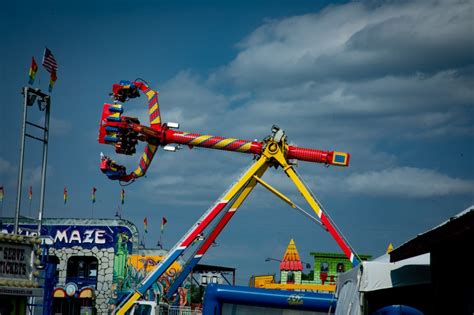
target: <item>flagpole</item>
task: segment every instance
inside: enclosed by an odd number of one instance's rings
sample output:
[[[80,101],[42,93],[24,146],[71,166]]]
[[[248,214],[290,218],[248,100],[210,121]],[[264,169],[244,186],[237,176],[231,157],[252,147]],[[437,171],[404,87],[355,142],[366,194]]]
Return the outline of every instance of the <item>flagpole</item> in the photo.
[[[63,192],[63,198],[64,210],[66,211],[67,204],[68,194],[67,187],[64,187]]]
[[[2,216],[3,212],[3,203],[5,195],[5,192],[3,184],[1,187],[0,185],[0,203],[1,201],[0,210],[0,217]]]
[[[162,250],[164,246],[163,247],[163,242],[162,240],[164,231],[164,227],[167,222],[166,218],[164,217],[162,217],[162,220],[160,230],[161,230],[160,233],[160,245]]]
[[[31,216],[31,212],[32,196],[32,186],[29,186],[28,194],[29,206],[28,216],[32,217]]]
[[[125,200],[125,192],[123,188],[121,188],[120,195],[120,203],[119,207],[120,211],[120,216],[122,219],[123,213],[123,207]]]
[[[144,247],[145,236],[148,232],[148,221],[146,216],[143,221],[144,227],[144,231],[142,239],[143,247]]]
[[[94,205],[96,201],[96,192],[97,190],[94,186],[92,189],[92,205],[91,209],[92,213],[92,218],[94,218]]]

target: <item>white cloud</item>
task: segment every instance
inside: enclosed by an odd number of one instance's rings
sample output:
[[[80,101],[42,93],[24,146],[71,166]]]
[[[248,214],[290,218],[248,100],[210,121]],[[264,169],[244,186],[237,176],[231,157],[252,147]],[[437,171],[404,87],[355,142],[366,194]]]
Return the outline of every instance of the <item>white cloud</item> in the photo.
[[[379,171],[369,172],[351,175],[346,179],[344,184],[350,192],[367,195],[387,196],[424,198],[463,194],[474,194],[474,181],[451,177],[432,170],[407,167],[399,167]]]
[[[64,136],[69,135],[72,129],[72,124],[70,121],[62,119],[51,117],[50,126],[52,135]]]
[[[215,117],[223,114],[228,109],[229,103],[228,97],[210,89],[201,83],[203,80],[199,77],[189,72],[184,71],[179,73],[172,79],[163,85],[162,92],[160,95],[160,100],[164,105],[163,117],[164,121],[174,121],[181,122],[185,128],[206,128],[210,133],[209,127],[211,127]]]
[[[8,173],[12,171],[12,165],[9,161],[5,160],[4,159],[0,157],[0,174],[4,174]]]
[[[474,40],[470,31],[472,27],[472,2],[439,1],[434,3],[419,1],[401,3],[386,3],[374,8],[361,3],[354,3],[329,7],[317,14],[310,14],[269,21],[252,33],[238,46],[241,50],[237,57],[217,73],[215,79],[222,76],[250,89],[262,87],[281,86],[312,80],[320,81],[329,79],[356,80],[363,78],[383,77],[388,74],[407,74],[416,71],[429,72],[458,67],[473,61],[472,50]]]
[[[71,131],[72,129],[72,125],[71,121],[63,119],[52,117],[50,117],[50,131],[51,135],[60,136],[64,136],[68,135]],[[44,116],[37,121],[38,125],[43,126],[44,124]]]
[[[472,1],[447,1],[429,2],[415,1],[399,3],[383,3],[372,7],[363,3],[353,3],[328,7],[321,12],[268,21],[253,32],[237,46],[240,50],[236,58],[209,76],[207,85],[219,88],[231,84],[235,96],[245,92],[249,97],[245,98],[226,115],[218,118],[226,128],[235,134],[242,132],[252,137],[264,135],[273,123],[284,127],[297,125],[301,127],[292,132],[292,137],[310,140],[316,129],[319,137],[339,142],[359,141],[359,145],[389,137],[396,139],[423,139],[458,135],[471,136],[473,132],[472,124],[474,96],[472,71],[474,39],[470,34]]]
[[[29,168],[29,167],[24,169],[23,181],[25,185],[33,185],[40,184],[41,178],[41,166],[38,166],[33,168]],[[47,167],[47,175],[50,176],[51,174],[51,167]]]
[[[189,71],[182,71],[170,80],[165,83],[159,90],[160,111],[162,118],[162,122],[166,122],[171,121],[180,123],[183,129],[189,131],[199,132],[198,128],[207,132],[212,132],[211,128],[215,125],[216,118],[225,113],[228,108],[230,98],[235,98],[236,96],[227,97],[209,88],[203,83],[203,79]],[[132,109],[128,106],[124,115],[128,116],[137,117],[145,125],[149,125],[148,111],[143,99],[134,102]],[[236,97],[240,99],[244,96]]]
[[[17,166],[12,164],[11,162],[0,157],[0,186],[8,186],[12,188],[13,188],[16,182],[16,175],[18,171],[18,170]]]

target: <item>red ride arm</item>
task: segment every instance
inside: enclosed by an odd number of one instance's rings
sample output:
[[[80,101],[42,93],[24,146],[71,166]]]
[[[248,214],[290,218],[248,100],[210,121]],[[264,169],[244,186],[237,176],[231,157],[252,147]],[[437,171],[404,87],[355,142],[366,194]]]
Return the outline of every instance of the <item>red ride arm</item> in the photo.
[[[162,143],[166,144],[173,143],[199,147],[230,151],[260,155],[263,151],[263,146],[261,142],[244,140],[207,135],[177,131],[166,129]],[[330,165],[343,166],[348,166],[349,164],[350,155],[346,153],[334,151],[325,151],[306,148],[302,148],[289,145],[287,151],[287,158],[317,163],[322,163]]]
[[[226,138],[215,136],[184,132],[167,129],[165,132],[164,143],[166,144],[173,143],[187,145],[191,147],[200,147],[209,148],[228,151],[232,151],[244,153],[256,154],[258,155],[262,153],[262,143],[258,142],[231,138]]]
[[[288,145],[287,158],[290,159],[294,159],[311,162],[321,163],[340,166],[349,166],[350,154],[348,153],[339,152],[333,151],[325,151],[313,149],[306,148],[302,148],[294,146]]]

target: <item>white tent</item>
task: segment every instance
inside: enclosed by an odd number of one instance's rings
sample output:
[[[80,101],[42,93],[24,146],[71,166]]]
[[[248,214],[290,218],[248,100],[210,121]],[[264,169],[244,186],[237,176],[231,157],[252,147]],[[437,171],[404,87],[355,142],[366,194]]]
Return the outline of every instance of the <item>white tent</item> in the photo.
[[[365,303],[364,298],[365,293],[374,291],[423,284],[428,284],[431,282],[430,271],[430,254],[428,253],[390,264],[388,254],[382,256],[372,261],[364,261],[356,267],[338,276],[336,295],[338,299],[336,310],[336,315],[349,314],[353,315],[364,314],[364,307]]]

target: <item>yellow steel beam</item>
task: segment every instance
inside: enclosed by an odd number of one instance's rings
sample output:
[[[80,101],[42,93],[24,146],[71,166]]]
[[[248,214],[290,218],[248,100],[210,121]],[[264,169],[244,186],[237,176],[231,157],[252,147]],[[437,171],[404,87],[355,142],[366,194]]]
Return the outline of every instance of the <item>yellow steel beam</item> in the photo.
[[[257,170],[256,174],[252,176],[252,178],[247,185],[236,199],[230,206],[229,211],[236,211],[247,197],[256,185],[256,184],[260,175],[261,177],[269,167],[269,163],[265,163]]]
[[[223,198],[224,200],[228,201],[232,199],[252,178],[258,171],[260,169],[267,163],[268,163],[268,159],[266,156],[262,155],[251,167],[239,180],[238,182],[233,185],[231,189],[227,192]]]
[[[289,204],[292,208],[296,208],[296,205],[287,197],[269,184],[262,179],[256,175],[253,175],[254,179],[259,182],[259,183],[285,202]]]
[[[298,190],[302,195],[319,218],[321,217],[322,212],[321,208],[299,177],[296,173],[292,166],[293,165],[288,164],[287,160],[281,151],[274,155],[274,157],[290,178],[293,182]]]
[[[135,301],[137,301],[141,296],[142,295],[138,292],[135,292],[122,307],[118,308],[114,314],[119,315],[125,315],[127,311],[131,308]]]

